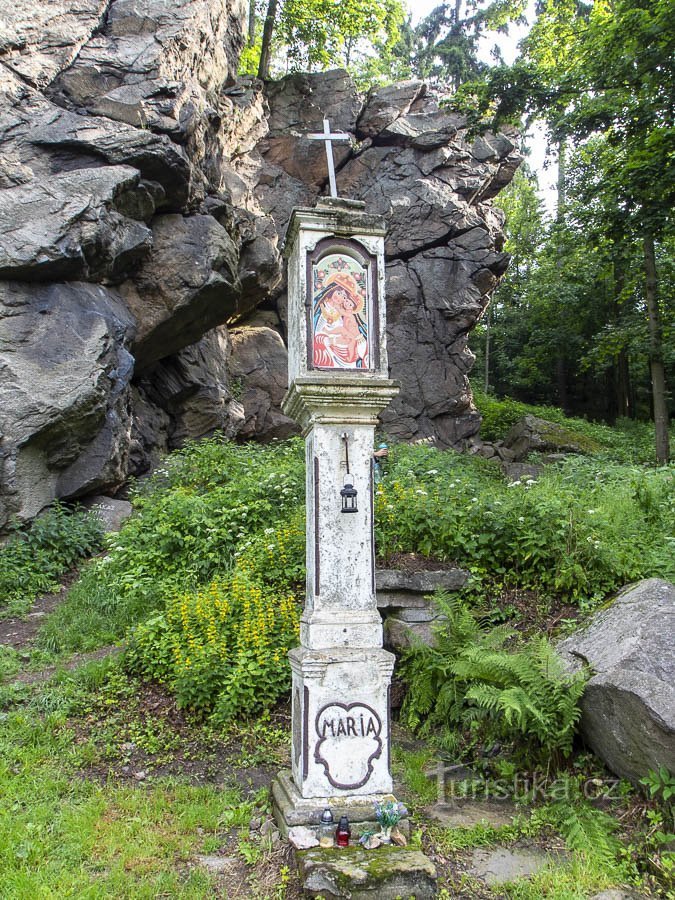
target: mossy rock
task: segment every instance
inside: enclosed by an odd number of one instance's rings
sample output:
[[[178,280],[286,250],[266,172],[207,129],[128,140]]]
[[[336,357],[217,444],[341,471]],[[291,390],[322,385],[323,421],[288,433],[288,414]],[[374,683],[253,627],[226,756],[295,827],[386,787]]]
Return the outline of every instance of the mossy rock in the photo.
[[[517,460],[522,460],[531,452],[593,454],[599,452],[603,449],[599,443],[585,434],[568,427],[530,415],[527,415],[512,427],[504,440],[504,446],[513,451]]]
[[[327,898],[343,898],[379,900],[395,900],[399,898],[421,900],[436,897],[436,870],[431,860],[418,850],[388,846],[368,851],[360,847],[337,848],[329,850],[318,848],[297,852],[297,858],[304,889],[311,896],[321,896]]]

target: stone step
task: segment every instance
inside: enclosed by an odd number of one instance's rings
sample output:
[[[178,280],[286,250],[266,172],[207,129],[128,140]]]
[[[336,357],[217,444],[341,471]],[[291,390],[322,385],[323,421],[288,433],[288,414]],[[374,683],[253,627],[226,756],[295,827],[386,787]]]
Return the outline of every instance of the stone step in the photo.
[[[386,846],[369,851],[359,847],[351,847],[338,849],[326,849],[314,848],[296,853],[302,886],[309,896],[329,898],[349,898],[353,900],[394,900],[413,896],[418,900],[428,900],[436,896],[437,873],[433,862],[419,850]]]
[[[414,608],[425,608],[430,604],[425,596],[440,588],[447,591],[455,591],[461,589],[468,579],[469,573],[459,568],[443,569],[445,570],[410,572],[394,569],[377,569],[376,575],[377,602],[380,609],[391,607],[407,609]]]

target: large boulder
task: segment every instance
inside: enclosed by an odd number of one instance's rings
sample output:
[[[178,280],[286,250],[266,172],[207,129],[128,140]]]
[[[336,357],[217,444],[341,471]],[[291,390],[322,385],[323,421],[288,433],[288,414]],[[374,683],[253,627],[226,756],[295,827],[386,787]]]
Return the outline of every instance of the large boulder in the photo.
[[[189,440],[208,436],[219,430],[228,438],[235,437],[244,424],[244,412],[240,402],[234,397],[229,365],[231,350],[231,339],[227,328],[222,326],[209,332],[197,342],[162,360],[143,373],[138,383],[139,392],[134,398],[134,421],[139,423],[138,439],[147,452],[141,454],[135,461],[135,471],[145,471],[153,463],[152,440],[143,437],[140,423],[145,423],[149,414],[147,408],[161,410],[165,415],[166,440],[164,450],[177,448]]]
[[[129,385],[133,370],[133,359],[127,348],[133,335],[133,320],[119,296],[101,286],[82,283],[40,285],[0,282],[0,526],[13,516],[28,520],[57,497],[82,495],[106,487],[121,485],[126,476],[130,419],[128,403]]]
[[[585,435],[559,424],[548,421],[531,415],[526,415],[512,426],[503,441],[503,446],[512,452],[514,459],[519,462],[525,459],[531,453],[575,453],[579,454],[596,452],[601,449],[598,443]]]
[[[231,331],[232,349],[229,369],[233,383],[237,385],[245,420],[240,432],[241,437],[268,440],[274,438],[281,439],[298,432],[297,424],[280,411],[281,402],[286,392],[288,378],[287,374],[288,360],[287,350],[278,331],[264,325],[235,328]]]
[[[205,333],[223,322],[237,311],[241,293],[237,270],[237,249],[228,233],[212,216],[168,214],[155,217],[153,224],[153,253],[144,260],[132,279],[120,288],[129,308],[137,317],[139,324],[134,350],[140,370],[198,341]]]
[[[139,180],[138,172],[131,167],[109,166],[102,170],[85,168],[53,175],[47,182],[14,186],[0,192],[0,231],[3,236],[0,248],[0,278],[14,279],[65,280],[96,279],[120,280],[127,270],[145,254],[152,244],[152,233],[144,224],[121,215],[115,207],[125,194],[135,189]]]
[[[675,585],[658,579],[649,579],[627,588],[619,595],[610,608],[595,615],[586,629],[560,642],[558,649],[572,671],[587,667],[592,674],[582,698],[581,730],[587,743],[613,772],[636,783],[650,771],[662,766],[675,773]]]

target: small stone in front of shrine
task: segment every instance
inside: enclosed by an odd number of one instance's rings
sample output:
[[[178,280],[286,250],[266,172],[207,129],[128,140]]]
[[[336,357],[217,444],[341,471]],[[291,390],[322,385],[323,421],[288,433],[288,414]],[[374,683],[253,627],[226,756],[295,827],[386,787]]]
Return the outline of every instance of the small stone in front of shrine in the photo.
[[[387,846],[378,847],[374,852],[358,847],[350,847],[339,851],[316,849],[299,852],[297,856],[300,875],[304,890],[312,897],[337,898],[391,900],[413,896],[418,900],[430,900],[436,896],[436,869],[432,862],[420,851]]]

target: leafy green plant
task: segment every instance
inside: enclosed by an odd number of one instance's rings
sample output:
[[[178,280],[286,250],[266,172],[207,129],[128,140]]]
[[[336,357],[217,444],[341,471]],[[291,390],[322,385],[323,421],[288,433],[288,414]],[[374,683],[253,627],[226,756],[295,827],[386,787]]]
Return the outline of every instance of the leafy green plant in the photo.
[[[222,580],[215,580],[202,589],[173,594],[165,601],[165,610],[137,626],[131,633],[127,659],[131,669],[169,685],[176,693],[179,704],[203,713],[213,711],[216,720],[222,721],[268,708],[291,686],[286,654],[297,642],[299,623],[299,606],[288,585],[297,581],[302,570],[300,547],[304,547],[304,537],[298,523],[284,523],[245,543],[237,555],[232,575]]]
[[[649,770],[647,776],[640,780],[650,798],[660,804],[662,808],[664,830],[675,831],[675,778],[664,765],[657,770]]]
[[[477,576],[553,593],[586,606],[599,602],[627,582],[650,576],[673,577],[675,566],[672,550],[673,469],[654,470],[577,457],[547,468],[538,479],[504,480],[498,468],[487,461],[425,447],[394,445],[390,451],[387,477],[378,484],[376,494],[376,539],[379,554],[385,559],[398,552],[413,552],[455,562]]]
[[[645,778],[641,779],[640,783],[645,786],[651,798],[659,800],[665,804],[669,804],[675,795],[675,776],[672,776],[665,766],[661,766],[658,771],[650,770]]]
[[[567,675],[548,642],[542,638],[513,646],[514,632],[506,626],[484,627],[476,611],[470,608],[461,597],[439,591],[433,597],[446,621],[442,629],[437,632],[437,647],[418,646],[408,653],[403,662],[402,673],[409,686],[403,713],[409,725],[428,733],[432,727],[473,729],[481,732],[484,737],[523,740],[536,743],[547,754],[569,754],[579,713],[578,702],[583,691],[585,677]]]
[[[57,502],[26,529],[15,527],[6,542],[0,546],[0,615],[24,613],[37,594],[58,589],[58,577],[70,569],[81,559],[94,553],[101,547],[103,534],[99,520],[89,512],[78,510],[70,510]]]

